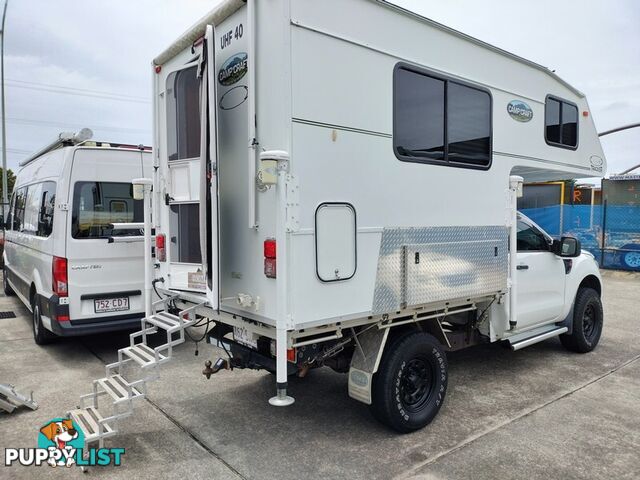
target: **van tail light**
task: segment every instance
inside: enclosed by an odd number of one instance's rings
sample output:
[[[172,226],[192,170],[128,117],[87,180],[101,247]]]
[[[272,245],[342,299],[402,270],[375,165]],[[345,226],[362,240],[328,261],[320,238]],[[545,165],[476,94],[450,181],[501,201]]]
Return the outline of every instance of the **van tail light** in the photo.
[[[296,350],[292,348],[287,350],[287,358],[288,362],[296,363]]]
[[[67,258],[57,257],[53,256],[52,275],[53,283],[52,287],[54,294],[58,295],[58,297],[68,297],[68,285],[67,262]]]
[[[157,260],[161,262],[166,262],[166,238],[165,234],[158,234],[155,238],[155,255]]]
[[[264,240],[264,273],[267,278],[276,278],[276,240],[272,238]]]

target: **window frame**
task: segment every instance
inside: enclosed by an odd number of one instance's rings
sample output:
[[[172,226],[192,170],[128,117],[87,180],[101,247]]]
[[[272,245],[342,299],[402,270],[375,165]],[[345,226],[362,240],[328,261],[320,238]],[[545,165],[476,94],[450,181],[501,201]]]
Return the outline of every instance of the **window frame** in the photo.
[[[197,160],[203,156],[201,151],[197,156],[171,159],[169,143],[170,132],[169,111],[169,80],[174,74],[176,78],[182,73],[194,67],[197,74],[198,63],[197,59],[194,59],[169,72],[165,78],[164,93],[164,100],[165,104],[164,113],[164,126],[166,134],[166,154],[167,162],[171,165]],[[176,128],[175,135],[176,154],[179,155],[179,147],[178,120],[178,111],[179,111],[175,88],[176,81],[174,79],[174,84],[172,88],[172,94],[175,99],[175,123],[172,125]],[[199,122],[202,123],[202,114],[200,111],[201,102],[200,91],[198,91],[198,102]],[[198,135],[200,138],[201,130],[201,123],[198,130]],[[198,143],[198,149],[201,149],[201,137]]]
[[[198,208],[198,217],[201,204],[197,201],[178,201],[178,202],[169,202],[169,231],[168,246],[169,253],[168,258],[170,265],[177,265],[198,266],[202,265],[202,252],[198,250],[199,262],[186,262],[179,259],[174,259],[173,255],[174,251],[179,255],[176,256],[180,257],[181,249],[180,243],[181,237],[180,212],[182,206],[194,206]],[[171,231],[171,216],[175,213],[171,210],[174,206],[178,208],[175,214],[178,221],[177,232]],[[200,230],[198,230],[197,239],[200,245]],[[172,237],[176,237],[175,247],[173,246]],[[197,228],[201,228],[199,224]]]
[[[519,250],[517,247],[517,240],[516,243],[516,253],[537,252],[552,252],[553,237],[552,237],[533,221],[529,218],[522,214],[518,213],[516,222],[521,222],[528,226],[533,232],[540,235],[543,239],[545,243],[543,244],[548,247],[543,250]],[[518,235],[519,232],[516,232],[516,240]]]
[[[422,67],[403,62],[398,62],[394,67],[393,71],[392,92],[392,146],[394,154],[398,160],[405,162],[426,164],[468,169],[486,171],[490,169],[493,163],[493,119],[494,105],[492,92],[489,88],[450,76]],[[396,100],[397,91],[396,86],[397,74],[398,70],[406,70],[413,73],[433,78],[444,82],[444,160],[438,160],[401,155],[398,151],[396,140],[397,117]],[[449,88],[449,82],[488,94],[489,100],[489,161],[487,165],[479,165],[449,160],[449,147],[448,122],[449,100],[448,92]]]
[[[550,94],[547,94],[545,98],[545,112],[544,116],[545,120],[543,125],[545,141],[547,145],[574,151],[578,149],[580,136],[580,110],[577,104],[558,96]],[[560,103],[560,116],[559,120],[560,124],[560,128],[559,137],[562,142],[562,132],[564,127],[563,120],[563,112],[564,108],[563,104],[567,104],[575,107],[577,112],[576,129],[576,145],[572,146],[561,143],[550,141],[547,135],[547,126],[546,120],[547,106],[550,99]]]

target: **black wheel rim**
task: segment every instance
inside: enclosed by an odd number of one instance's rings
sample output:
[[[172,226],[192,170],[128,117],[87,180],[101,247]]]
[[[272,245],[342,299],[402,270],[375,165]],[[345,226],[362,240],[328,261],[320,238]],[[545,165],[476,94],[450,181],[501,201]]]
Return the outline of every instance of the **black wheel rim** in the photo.
[[[583,332],[586,339],[590,340],[594,338],[598,330],[598,319],[596,310],[592,304],[589,304],[585,309],[583,316]]]
[[[427,359],[423,358],[414,358],[408,362],[403,371],[400,380],[400,399],[405,409],[410,412],[415,412],[421,410],[428,402],[434,390],[434,374],[433,367]]]

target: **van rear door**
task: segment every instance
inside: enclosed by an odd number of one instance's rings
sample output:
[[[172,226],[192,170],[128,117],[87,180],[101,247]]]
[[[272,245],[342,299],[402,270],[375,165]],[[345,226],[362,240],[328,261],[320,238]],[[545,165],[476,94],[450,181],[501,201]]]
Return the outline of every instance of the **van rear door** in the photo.
[[[103,148],[80,148],[75,151],[72,163],[68,203],[71,214],[67,218],[66,253],[68,269],[69,297],[69,313],[72,321],[91,323],[103,319],[114,319],[144,314],[144,254],[142,242],[121,242],[118,240],[128,236],[141,236],[140,230],[115,231],[108,226],[112,223],[143,222],[143,202],[133,200],[131,179],[141,177],[151,177],[151,157],[149,152]]]

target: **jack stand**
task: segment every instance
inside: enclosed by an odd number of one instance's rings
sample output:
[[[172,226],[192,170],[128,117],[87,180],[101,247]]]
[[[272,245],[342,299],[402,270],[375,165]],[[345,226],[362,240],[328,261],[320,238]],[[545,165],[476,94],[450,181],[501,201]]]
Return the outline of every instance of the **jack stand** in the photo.
[[[269,403],[273,406],[284,407],[292,405],[295,401],[293,397],[288,396],[287,393],[286,382],[283,387],[278,386],[277,391],[277,395],[269,399]]]

